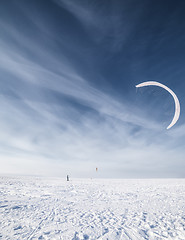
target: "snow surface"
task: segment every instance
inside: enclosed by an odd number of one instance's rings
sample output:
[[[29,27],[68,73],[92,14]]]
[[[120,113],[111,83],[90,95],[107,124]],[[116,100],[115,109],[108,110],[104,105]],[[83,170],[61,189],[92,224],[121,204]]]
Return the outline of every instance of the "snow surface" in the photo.
[[[78,179],[74,179],[68,182],[64,179],[56,178],[24,177],[20,177],[0,176],[0,239],[28,239],[60,239],[65,240],[76,239],[140,239],[168,239],[185,240],[185,179],[161,179],[133,180]]]

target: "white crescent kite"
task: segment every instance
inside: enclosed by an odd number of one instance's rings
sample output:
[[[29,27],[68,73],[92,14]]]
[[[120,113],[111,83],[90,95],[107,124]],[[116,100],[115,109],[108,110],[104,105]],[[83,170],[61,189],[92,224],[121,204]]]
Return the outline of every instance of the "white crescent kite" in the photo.
[[[164,85],[158,82],[154,81],[148,81],[146,82],[141,83],[137,85],[136,84],[136,88],[147,86],[158,86],[163,88],[169,92],[173,97],[175,104],[175,113],[173,118],[170,124],[167,128],[168,129],[169,129],[176,123],[179,118],[180,114],[180,104],[178,99],[176,95],[171,89]]]

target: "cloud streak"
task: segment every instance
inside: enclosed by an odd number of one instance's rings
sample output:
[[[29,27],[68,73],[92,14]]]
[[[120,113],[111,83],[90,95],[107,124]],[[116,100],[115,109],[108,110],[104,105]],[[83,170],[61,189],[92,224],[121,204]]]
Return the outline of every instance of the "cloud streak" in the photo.
[[[0,150],[1,172],[28,174],[39,174],[63,176],[70,173],[74,176],[89,177],[94,176],[93,170],[97,165],[101,168],[100,177],[161,177],[166,167],[167,173],[163,176],[182,176],[183,172],[178,175],[178,171],[172,172],[175,163],[179,170],[182,166],[182,150],[178,154],[178,162],[175,156],[175,148],[169,151],[167,146],[173,146],[173,141],[169,140],[170,133],[166,133],[157,121],[153,120],[146,115],[145,111],[124,97],[120,99],[117,95],[98,87],[89,80],[81,70],[77,61],[70,59],[70,55],[66,55],[66,48],[70,50],[74,56],[82,49],[66,41],[65,33],[62,39],[60,34],[54,34],[52,29],[41,15],[40,20],[35,12],[35,19],[25,6],[16,4],[16,8],[23,13],[20,19],[26,18],[26,26],[29,22],[30,31],[36,33],[41,32],[39,36],[29,38],[25,25],[25,32],[21,32],[19,28],[15,28],[14,23],[1,16],[0,21],[1,30],[3,34],[0,40],[0,50],[1,54],[0,63],[1,80],[0,93],[0,105],[1,109],[0,116]],[[92,29],[91,33],[95,36],[94,32],[98,31],[102,41],[112,31],[106,22],[100,25],[96,24],[101,21],[102,15],[98,14],[97,23],[93,21],[95,17],[97,6],[84,6],[78,5],[71,1],[58,2],[88,28]],[[119,51],[119,38],[112,42],[113,50]],[[56,53],[55,48],[58,43],[60,54]],[[47,39],[46,44],[41,44],[42,39]],[[118,30],[114,29],[116,37]],[[93,77],[99,77],[98,72]],[[135,91],[135,85],[132,90]]]

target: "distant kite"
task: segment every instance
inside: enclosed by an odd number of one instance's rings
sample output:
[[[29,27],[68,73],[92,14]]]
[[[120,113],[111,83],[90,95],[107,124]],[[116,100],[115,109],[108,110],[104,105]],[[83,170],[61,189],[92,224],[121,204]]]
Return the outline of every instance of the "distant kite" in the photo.
[[[173,118],[170,124],[167,128],[168,129],[169,129],[176,123],[179,118],[180,114],[180,104],[178,99],[176,95],[171,89],[164,85],[158,82],[152,81],[146,81],[148,82],[144,82],[140,84],[136,85],[136,88],[147,86],[158,86],[163,88],[169,92],[173,97],[175,104],[175,113]]]

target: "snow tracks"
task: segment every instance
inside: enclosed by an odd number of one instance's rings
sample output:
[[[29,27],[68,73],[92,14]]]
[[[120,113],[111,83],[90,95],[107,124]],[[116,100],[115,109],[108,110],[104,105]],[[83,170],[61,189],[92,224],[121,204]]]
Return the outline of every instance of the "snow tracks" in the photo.
[[[125,240],[144,240],[148,239],[155,240],[166,239],[185,240],[185,180],[181,179],[151,180],[131,180],[75,179],[68,182],[62,179],[30,177],[5,177],[0,177],[0,239],[19,240],[23,239],[30,240],[38,239],[69,240],[91,239],[112,240],[116,239]]]

